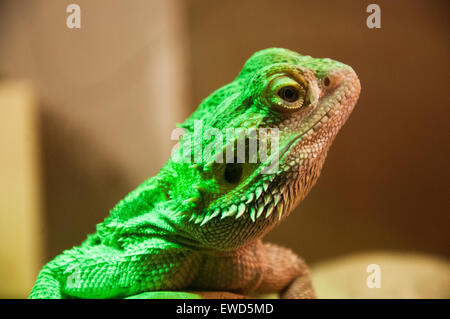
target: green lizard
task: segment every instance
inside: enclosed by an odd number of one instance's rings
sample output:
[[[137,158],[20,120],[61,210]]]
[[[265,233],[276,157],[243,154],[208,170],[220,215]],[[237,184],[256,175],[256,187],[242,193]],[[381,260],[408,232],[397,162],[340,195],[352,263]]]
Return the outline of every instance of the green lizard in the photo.
[[[180,127],[185,131],[169,160],[157,175],[147,180],[123,199],[111,210],[109,215],[81,245],[65,251],[43,267],[31,292],[30,298],[116,298],[134,296],[143,293],[167,291],[226,291],[238,293],[279,293],[281,298],[311,298],[315,296],[305,262],[288,249],[262,242],[261,238],[273,227],[281,222],[307,194],[317,180],[331,143],[351,112],[359,96],[360,84],[357,76],[351,67],[327,58],[317,59],[284,49],[272,48],[257,52],[248,60],[234,81],[212,93]],[[235,152],[241,144],[250,155],[253,141],[259,142],[255,160],[236,158]],[[264,143],[269,131],[277,132],[277,138]],[[227,129],[236,129],[229,135]]]

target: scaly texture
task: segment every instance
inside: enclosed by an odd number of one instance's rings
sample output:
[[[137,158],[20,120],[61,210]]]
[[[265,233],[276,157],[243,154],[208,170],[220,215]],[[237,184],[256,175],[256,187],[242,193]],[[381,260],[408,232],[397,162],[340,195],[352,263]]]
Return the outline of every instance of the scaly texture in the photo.
[[[103,298],[151,295],[152,291],[174,290],[227,291],[235,293],[258,293],[277,292],[284,298],[312,298],[314,294],[307,268],[303,260],[287,249],[269,244],[263,244],[261,238],[273,227],[283,220],[307,194],[318,178],[329,147],[355,105],[360,91],[359,80],[350,66],[328,59],[316,59],[283,49],[273,48],[257,52],[246,62],[241,72],[234,81],[212,93],[181,126],[184,133],[173,155],[156,176],[149,179],[119,202],[110,212],[110,216],[97,226],[97,231],[78,247],[67,250],[44,266],[31,293],[30,298]],[[266,139],[268,132],[278,132],[278,140]],[[248,158],[239,153],[239,147],[245,150]]]

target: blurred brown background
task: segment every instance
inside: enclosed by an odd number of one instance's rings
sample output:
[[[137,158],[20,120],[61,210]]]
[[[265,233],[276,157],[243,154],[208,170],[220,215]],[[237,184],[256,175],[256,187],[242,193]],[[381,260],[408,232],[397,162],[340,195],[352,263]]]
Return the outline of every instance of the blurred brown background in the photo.
[[[18,202],[28,201],[34,209],[27,208],[21,216],[0,203],[1,226],[17,236],[11,243],[0,243],[0,278],[8,278],[22,257],[12,258],[10,252],[23,236],[19,231],[27,214],[40,221],[27,226],[35,236],[24,242],[22,250],[42,251],[32,264],[28,281],[22,284],[25,289],[41,265],[63,250],[80,243],[107,216],[109,208],[146,178],[156,173],[169,156],[174,142],[169,139],[176,122],[184,120],[210,92],[234,79],[248,56],[258,50],[269,47],[284,47],[313,57],[329,57],[351,65],[359,75],[362,87],[359,103],[331,149],[319,182],[289,220],[269,234],[266,239],[290,247],[313,263],[352,252],[374,250],[415,251],[449,257],[450,253],[449,214],[449,177],[447,165],[450,152],[448,128],[449,109],[448,80],[450,46],[448,1],[375,1],[381,8],[381,29],[368,29],[366,7],[373,1],[266,1],[150,0],[47,1],[41,0],[22,2],[10,0],[0,2],[0,87],[25,103],[20,112],[12,112],[10,103],[3,103],[0,124],[7,128],[12,113],[20,124],[35,113],[35,124],[3,130],[0,166],[10,162],[8,179],[2,176],[4,193],[0,199],[8,202],[14,192]],[[24,130],[37,139],[30,148],[34,164],[25,164],[19,160],[25,153],[8,149],[17,134]],[[36,189],[22,199],[23,188],[9,186],[18,176],[12,172],[23,171],[24,164],[34,168]],[[81,6],[81,29],[68,29],[66,8],[72,2]],[[21,290],[10,294],[21,297]],[[29,185],[22,178],[19,185]],[[31,94],[33,99],[20,99]]]

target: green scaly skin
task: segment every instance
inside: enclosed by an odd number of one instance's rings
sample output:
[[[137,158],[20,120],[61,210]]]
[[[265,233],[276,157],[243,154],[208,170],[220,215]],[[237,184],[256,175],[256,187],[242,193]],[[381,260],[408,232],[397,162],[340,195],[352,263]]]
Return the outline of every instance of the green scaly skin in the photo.
[[[186,131],[172,157],[157,175],[147,180],[123,199],[111,210],[110,214],[80,246],[65,251],[43,267],[29,298],[118,298],[143,295],[167,296],[161,291],[226,291],[243,294],[276,292],[283,298],[314,298],[314,293],[306,264],[290,250],[262,242],[261,238],[273,227],[281,222],[307,194],[318,178],[329,147],[355,105],[360,91],[360,82],[350,66],[328,59],[316,59],[283,49],[273,48],[257,52],[248,60],[235,80],[211,94],[181,126]],[[224,133],[227,128],[243,128],[248,129],[275,128],[279,130],[279,166],[270,174],[263,173],[275,157],[272,149],[267,160],[254,163],[220,163],[210,159],[222,154],[228,146],[236,145],[237,140],[247,140],[237,133],[226,136],[219,148],[209,148],[212,157],[205,156],[195,163],[174,159],[182,154],[193,156],[194,149],[206,151],[206,145],[213,139],[194,132],[197,119],[206,128],[212,127]]]

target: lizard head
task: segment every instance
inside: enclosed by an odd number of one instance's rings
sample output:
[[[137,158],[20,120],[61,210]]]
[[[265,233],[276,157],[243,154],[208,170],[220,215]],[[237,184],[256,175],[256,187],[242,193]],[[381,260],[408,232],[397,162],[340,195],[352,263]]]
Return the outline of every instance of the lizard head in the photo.
[[[360,90],[359,80],[352,68],[344,64],[327,58],[317,59],[284,49],[273,48],[257,52],[248,60],[235,80],[214,92],[200,104],[199,108],[181,126],[185,132],[173,154],[172,158],[162,170],[167,191],[167,195],[186,222],[185,226],[203,244],[224,249],[235,248],[261,236],[289,214],[293,209],[307,194],[318,178],[328,150],[334,138],[356,104]]]

